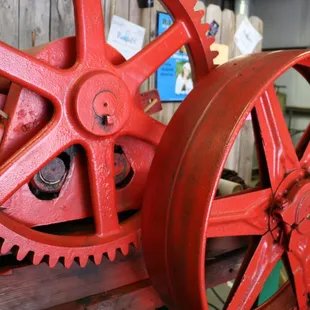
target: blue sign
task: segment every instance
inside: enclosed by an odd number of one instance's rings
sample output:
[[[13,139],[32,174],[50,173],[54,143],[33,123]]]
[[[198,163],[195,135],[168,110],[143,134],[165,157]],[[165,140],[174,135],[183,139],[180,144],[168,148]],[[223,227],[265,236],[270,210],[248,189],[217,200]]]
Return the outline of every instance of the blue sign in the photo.
[[[160,95],[161,101],[167,101],[165,102],[174,101],[183,101],[187,95],[193,88],[192,73],[188,55],[184,46],[169,59],[157,70],[156,77],[156,87],[158,90]],[[158,13],[157,26],[157,35],[160,35],[170,27],[174,22],[168,13]]]

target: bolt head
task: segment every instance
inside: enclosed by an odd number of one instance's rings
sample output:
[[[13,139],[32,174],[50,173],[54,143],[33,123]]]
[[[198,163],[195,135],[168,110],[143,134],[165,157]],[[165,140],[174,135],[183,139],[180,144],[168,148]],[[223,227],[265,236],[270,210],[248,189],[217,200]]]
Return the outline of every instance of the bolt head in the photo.
[[[64,176],[66,172],[66,168],[64,162],[59,158],[55,158],[39,171],[39,176],[43,183],[47,184],[52,185],[56,184],[60,182]]]

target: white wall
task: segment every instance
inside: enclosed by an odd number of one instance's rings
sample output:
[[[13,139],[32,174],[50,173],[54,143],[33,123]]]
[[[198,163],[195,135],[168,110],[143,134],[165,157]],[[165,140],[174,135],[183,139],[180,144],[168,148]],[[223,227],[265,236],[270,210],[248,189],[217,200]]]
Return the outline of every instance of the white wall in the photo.
[[[264,33],[263,48],[287,48],[310,47],[310,0],[252,0],[251,7],[251,15],[259,16],[264,21]],[[310,86],[295,70],[291,69],[282,76],[276,82],[277,85],[286,85],[288,89],[283,91],[287,93],[287,106],[293,106],[306,107],[310,108]],[[292,124],[292,128],[301,130],[306,128],[309,122],[309,117],[294,117]],[[299,137],[294,135],[294,140]]]
[[[251,8],[251,15],[255,15],[261,18],[264,22],[264,37],[263,48],[295,47],[310,46],[310,0],[252,0],[250,10]]]

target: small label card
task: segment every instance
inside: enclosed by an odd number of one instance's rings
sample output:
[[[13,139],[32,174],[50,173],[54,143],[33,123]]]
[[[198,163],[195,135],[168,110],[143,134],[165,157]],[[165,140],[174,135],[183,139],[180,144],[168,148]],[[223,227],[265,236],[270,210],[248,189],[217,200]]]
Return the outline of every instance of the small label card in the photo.
[[[114,15],[112,18],[111,26],[108,38],[108,43],[120,52],[127,60],[136,54],[142,49],[144,40],[145,32],[145,28],[141,27],[122,18]]]
[[[248,19],[249,18],[245,18],[241,23],[238,29],[235,34],[234,39],[236,45],[242,54],[249,54],[253,53],[254,50],[258,43],[262,40],[262,36],[261,35],[253,26]]]

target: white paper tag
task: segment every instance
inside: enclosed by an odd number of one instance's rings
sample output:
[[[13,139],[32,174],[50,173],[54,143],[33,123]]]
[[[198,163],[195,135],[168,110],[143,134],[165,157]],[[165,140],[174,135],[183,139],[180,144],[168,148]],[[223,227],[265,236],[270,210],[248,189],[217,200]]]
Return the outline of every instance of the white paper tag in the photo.
[[[142,49],[144,40],[145,32],[145,28],[141,27],[122,18],[114,15],[112,18],[111,26],[108,38],[108,43],[119,51],[127,60],[136,54]]]
[[[236,45],[242,54],[249,54],[253,53],[254,50],[258,43],[262,40],[262,36],[261,35],[253,26],[248,19],[249,18],[245,18],[241,23],[238,29],[235,34],[234,39]]]

